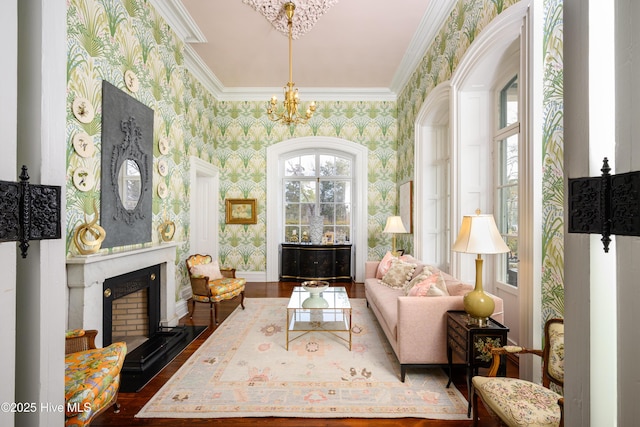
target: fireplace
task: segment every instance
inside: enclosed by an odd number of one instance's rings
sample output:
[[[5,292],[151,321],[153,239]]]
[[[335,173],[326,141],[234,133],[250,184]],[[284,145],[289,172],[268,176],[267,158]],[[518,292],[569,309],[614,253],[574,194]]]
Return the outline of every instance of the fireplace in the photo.
[[[160,265],[155,265],[114,277],[105,279],[103,286],[103,345],[108,345],[115,341],[125,341],[130,352],[147,339],[154,336],[158,332],[160,312]]]
[[[96,346],[101,347],[117,340],[128,342],[128,351],[121,373],[120,392],[137,392],[188,344],[204,330],[206,326],[177,326],[179,318],[176,305],[176,242],[170,242],[134,250],[102,255],[80,256],[67,259],[68,312],[68,328],[97,329]],[[121,328],[114,328],[113,321],[120,321],[114,315],[114,311],[125,316],[131,323]],[[135,309],[136,313],[126,313],[121,310]],[[104,324],[107,317],[112,324]],[[132,331],[125,334],[123,330]]]
[[[107,342],[106,337],[107,333],[103,327],[104,314],[105,282],[109,279],[152,267],[158,268],[160,273],[156,273],[155,288],[159,294],[157,299],[159,307],[159,315],[149,324],[158,326],[159,331],[164,327],[177,326],[179,317],[176,308],[176,242],[170,242],[135,250],[102,255],[78,256],[67,259],[67,285],[69,289],[68,300],[68,328],[95,329],[99,331],[96,340],[96,345],[100,347]]]
[[[127,354],[122,370],[124,382],[127,373],[135,379],[139,376],[147,376],[145,372],[168,353],[186,336],[185,328],[180,326],[164,327],[159,324],[161,295],[160,290],[161,272],[160,265],[155,265],[106,279],[103,285],[103,345],[108,345],[115,341],[123,341],[127,343]]]

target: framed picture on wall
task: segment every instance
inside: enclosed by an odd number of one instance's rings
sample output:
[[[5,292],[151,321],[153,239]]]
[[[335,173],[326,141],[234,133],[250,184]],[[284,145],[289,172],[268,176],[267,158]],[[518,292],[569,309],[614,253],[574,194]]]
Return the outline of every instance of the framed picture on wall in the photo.
[[[412,233],[413,220],[412,216],[413,208],[413,181],[409,181],[399,186],[399,214],[402,220],[404,226],[408,233]]]
[[[256,199],[226,199],[226,224],[256,224],[257,222]]]

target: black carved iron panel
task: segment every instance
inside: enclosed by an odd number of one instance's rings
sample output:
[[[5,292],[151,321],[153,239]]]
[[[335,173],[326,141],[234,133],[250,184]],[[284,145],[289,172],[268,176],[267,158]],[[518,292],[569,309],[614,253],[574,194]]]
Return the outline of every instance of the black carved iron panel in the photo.
[[[103,80],[102,121],[101,183],[101,208],[100,223],[107,233],[102,248],[150,242],[152,230],[152,173],[153,151],[153,110],[108,82]],[[138,175],[134,176],[129,173],[130,165],[138,168]],[[140,194],[136,202],[128,197],[132,193]]]
[[[610,168],[606,157],[603,162],[602,173],[601,177],[593,177],[569,179],[569,194],[568,203],[569,211],[568,232],[575,233],[601,234],[605,253],[609,251],[610,235],[640,236],[640,171],[610,175]]]
[[[30,184],[27,167],[23,166],[19,182],[0,181],[0,242],[20,241],[21,255],[26,258],[30,240],[57,239],[61,238],[61,190],[61,186],[38,185]]]

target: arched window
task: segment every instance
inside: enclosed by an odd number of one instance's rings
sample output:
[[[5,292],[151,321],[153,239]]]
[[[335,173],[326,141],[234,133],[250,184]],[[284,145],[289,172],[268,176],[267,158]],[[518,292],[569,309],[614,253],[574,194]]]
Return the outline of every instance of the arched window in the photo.
[[[353,158],[342,153],[338,153],[328,150],[305,150],[291,153],[282,161],[283,190],[284,241],[308,241],[310,237],[309,227],[312,216],[321,216],[323,220],[323,234],[331,234],[335,242],[350,242],[352,237],[352,196]]]

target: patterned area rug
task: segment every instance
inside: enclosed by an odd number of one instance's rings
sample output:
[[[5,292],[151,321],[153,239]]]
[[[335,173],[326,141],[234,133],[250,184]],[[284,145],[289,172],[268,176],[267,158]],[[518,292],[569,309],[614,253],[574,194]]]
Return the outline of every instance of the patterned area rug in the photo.
[[[331,334],[311,332],[289,343],[289,351],[285,350],[286,298],[254,298],[245,300],[246,310],[236,309],[143,408],[136,416],[140,418],[218,418],[229,417],[392,418],[413,417],[439,419],[466,419],[467,401],[454,386],[446,389],[447,376],[441,368],[409,370],[404,384],[399,379],[399,364],[375,317],[367,307],[364,299],[352,299],[353,317],[353,344],[351,352],[346,342]]]

